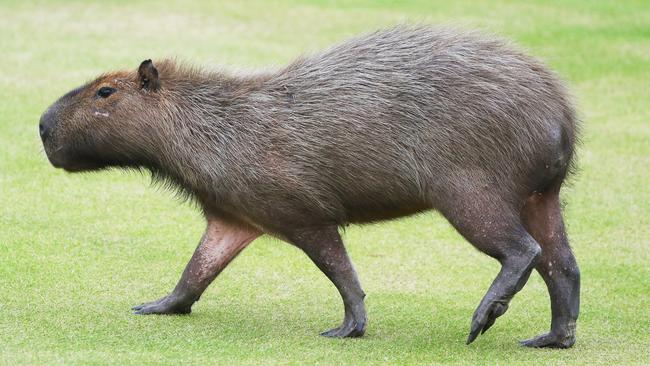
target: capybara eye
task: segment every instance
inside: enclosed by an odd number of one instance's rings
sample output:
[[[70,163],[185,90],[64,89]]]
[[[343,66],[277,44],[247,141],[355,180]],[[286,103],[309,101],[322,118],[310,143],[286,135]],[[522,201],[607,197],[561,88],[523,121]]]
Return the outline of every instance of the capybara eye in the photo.
[[[109,97],[109,96],[117,91],[115,88],[107,87],[102,87],[97,91],[97,95],[100,97],[105,98]]]

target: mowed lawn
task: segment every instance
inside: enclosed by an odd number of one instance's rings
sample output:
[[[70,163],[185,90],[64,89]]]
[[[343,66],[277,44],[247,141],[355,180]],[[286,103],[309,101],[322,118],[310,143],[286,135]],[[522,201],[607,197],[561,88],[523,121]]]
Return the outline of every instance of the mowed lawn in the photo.
[[[336,1],[284,2],[266,1],[170,3],[122,1],[86,3],[1,1],[0,7],[0,364],[433,364],[437,363],[562,364],[650,364],[650,4],[646,1],[434,1]],[[365,338],[336,340],[319,337],[318,333],[338,324],[342,317],[342,303],[336,289],[299,250],[272,238],[259,239],[243,252],[211,286],[189,316],[134,316],[129,307],[160,297],[173,288],[202,233],[204,223],[197,210],[165,190],[151,186],[148,176],[114,171],[74,176],[52,168],[44,157],[37,131],[38,117],[57,97],[106,70],[136,67],[143,59],[173,56],[200,64],[241,69],[283,65],[301,53],[314,51],[354,35],[390,25],[409,22],[443,23],[480,28],[509,37],[563,75],[574,93],[584,125],[578,173],[563,191],[568,232],[582,271],[582,304],[576,346],[569,350],[539,350],[520,347],[518,341],[549,330],[550,307],[545,285],[537,273],[514,299],[508,312],[470,347],[465,345],[472,314],[499,269],[498,263],[472,248],[438,214],[432,213],[378,225],[348,228],[343,235],[367,295],[369,326]]]

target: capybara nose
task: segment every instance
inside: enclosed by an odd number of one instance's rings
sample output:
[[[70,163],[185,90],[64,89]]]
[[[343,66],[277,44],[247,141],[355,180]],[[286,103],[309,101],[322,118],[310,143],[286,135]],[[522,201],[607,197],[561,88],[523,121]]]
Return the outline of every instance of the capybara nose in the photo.
[[[42,122],[40,123],[39,124],[39,133],[42,139],[44,140],[47,138],[48,130],[44,125]]]
[[[39,133],[41,138],[44,143],[50,135],[53,125],[54,127],[55,120],[54,111],[49,110],[44,113],[40,119],[39,128]]]

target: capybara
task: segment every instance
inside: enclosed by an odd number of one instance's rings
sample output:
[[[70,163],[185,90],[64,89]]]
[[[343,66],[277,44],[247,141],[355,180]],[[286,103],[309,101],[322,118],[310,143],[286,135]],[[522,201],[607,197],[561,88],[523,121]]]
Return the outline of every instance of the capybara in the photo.
[[[150,170],[155,180],[174,187],[197,202],[208,221],[206,231],[174,290],[167,297],[133,307],[136,314],[187,314],[206,288],[239,252],[260,235],[269,234],[301,248],[339,290],[346,311],[341,325],[322,334],[331,337],[363,336],[367,322],[363,291],[339,234],[339,228],[348,224],[376,222],[436,209],[476,248],[499,261],[502,267],[473,315],[467,344],[491,326],[506,311],[510,300],[524,285],[534,267],[543,277],[550,296],[552,313],[551,332],[522,342],[525,346],[566,348],[574,344],[579,305],[579,270],[567,240],[559,199],[560,188],[571,169],[577,135],[577,119],[563,83],[542,64],[501,40],[475,32],[423,26],[400,26],[355,38],[312,56],[300,58],[279,70],[240,75],[211,71],[169,60],[142,62],[137,70],[108,73],[64,95],[41,116],[39,129],[51,165],[73,172],[97,170],[112,167]]]

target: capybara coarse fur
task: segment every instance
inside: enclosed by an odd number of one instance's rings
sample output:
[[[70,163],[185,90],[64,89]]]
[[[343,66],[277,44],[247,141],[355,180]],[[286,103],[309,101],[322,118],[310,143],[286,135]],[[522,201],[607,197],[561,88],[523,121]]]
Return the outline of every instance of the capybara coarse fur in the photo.
[[[439,28],[402,26],[354,38],[315,55],[298,59],[282,69],[243,76],[186,66],[170,60],[142,62],[137,71],[110,72],[64,95],[41,116],[40,132],[50,163],[71,172],[117,167],[151,170],[154,177],[178,188],[201,206],[207,221],[207,230],[175,289],[164,298],[134,307],[137,314],[189,313],[204,290],[228,263],[254,239],[266,233],[300,247],[336,286],[344,300],[345,318],[340,326],[322,334],[335,337],[362,336],[366,326],[365,297],[339,235],[339,226],[396,218],[431,209],[438,210],[475,247],[499,261],[502,268],[472,317],[469,344],[507,310],[510,299],[523,287],[534,267],[547,283],[552,309],[551,332],[521,343],[536,347],[570,347],[575,342],[575,324],[579,308],[579,271],[567,240],[559,204],[559,190],[571,166],[577,134],[576,117],[562,82],[544,66],[501,40],[471,32]]]

